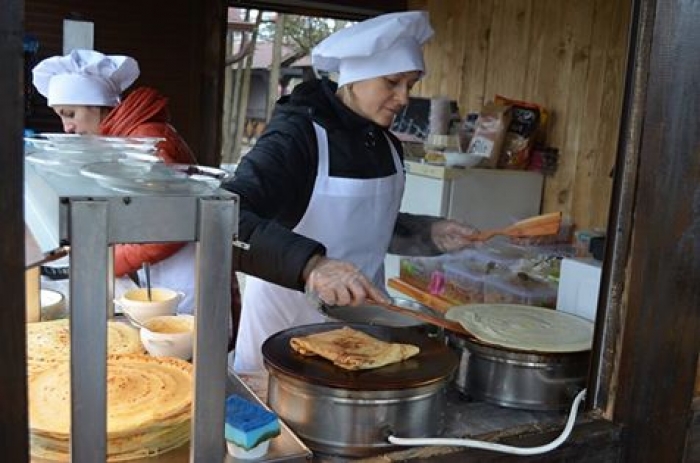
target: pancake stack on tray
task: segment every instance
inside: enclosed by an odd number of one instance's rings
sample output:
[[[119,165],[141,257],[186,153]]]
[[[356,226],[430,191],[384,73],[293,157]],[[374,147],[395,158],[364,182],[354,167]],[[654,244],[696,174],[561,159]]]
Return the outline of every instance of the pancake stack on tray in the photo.
[[[116,322],[108,322],[107,393],[107,461],[123,461],[159,455],[184,444],[189,440],[192,397],[192,365],[177,358],[144,356],[137,331],[127,325]],[[69,337],[66,323],[43,322],[28,324],[28,340],[29,376],[28,381],[31,454],[35,457],[56,461],[69,461],[71,400],[70,387],[70,365],[68,361]]]
[[[60,363],[69,361],[70,343],[69,321],[65,319],[51,321],[43,322],[27,323],[27,345],[28,373],[32,375],[48,367]],[[108,337],[108,353],[113,354],[121,354],[140,353],[144,352],[139,336],[139,332],[127,324],[113,321],[109,321],[107,325]]]

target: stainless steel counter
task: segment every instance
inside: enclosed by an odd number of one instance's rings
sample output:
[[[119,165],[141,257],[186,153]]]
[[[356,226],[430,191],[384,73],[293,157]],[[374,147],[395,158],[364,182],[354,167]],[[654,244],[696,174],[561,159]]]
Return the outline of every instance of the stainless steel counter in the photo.
[[[281,422],[281,434],[270,441],[270,449],[262,461],[268,462],[306,462],[310,461],[312,457],[312,453],[284,422]],[[264,405],[263,401],[257,396],[249,386],[242,381],[240,377],[229,372],[229,382],[227,385],[227,395],[235,393],[243,397],[260,404]],[[229,463],[244,463],[246,460],[235,459],[228,454],[224,462]]]

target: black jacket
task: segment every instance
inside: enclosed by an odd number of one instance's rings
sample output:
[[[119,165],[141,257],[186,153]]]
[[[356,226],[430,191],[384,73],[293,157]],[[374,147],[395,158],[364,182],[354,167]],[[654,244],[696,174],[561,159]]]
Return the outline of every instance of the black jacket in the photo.
[[[316,138],[312,120],[327,130],[329,146],[330,175],[335,177],[358,178],[379,178],[394,174],[395,168],[390,148],[384,133],[388,134],[401,154],[400,142],[385,129],[351,111],[335,96],[336,84],[326,79],[300,83],[290,95],[282,97],[277,104],[271,120],[255,145],[241,160],[232,179],[223,186],[240,196],[239,239],[250,244],[250,249],[246,251],[234,247],[234,269],[292,289],[303,289],[302,272],[306,263],[313,254],[325,254],[325,247],[316,241],[292,232],[304,214],[309,203],[316,177],[318,159]],[[394,235],[389,252],[417,255],[430,255],[439,253],[430,239],[430,224],[437,218],[400,213],[396,221]]]

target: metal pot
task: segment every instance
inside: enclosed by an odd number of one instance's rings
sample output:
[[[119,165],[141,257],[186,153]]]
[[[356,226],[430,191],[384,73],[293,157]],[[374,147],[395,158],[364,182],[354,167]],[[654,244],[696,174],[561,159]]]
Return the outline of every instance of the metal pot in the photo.
[[[567,408],[577,393],[585,387],[590,359],[590,350],[577,352],[555,353],[543,353],[524,351],[486,344],[473,339],[467,339],[450,333],[447,337],[449,345],[456,351],[460,358],[458,370],[453,381],[455,387],[461,392],[471,398],[506,407],[533,410],[558,410]]]
[[[262,351],[269,374],[268,393],[268,404],[312,450],[319,453],[349,457],[367,456],[385,451],[392,446],[386,439],[391,433],[412,438],[433,435],[443,430],[446,395],[450,380],[457,366],[457,358],[445,344],[412,330],[363,324],[335,323],[324,323],[293,328],[273,335],[263,344]],[[300,356],[290,350],[289,338],[335,329],[343,326],[350,326],[383,340],[417,345],[421,349],[418,355],[408,360],[376,369],[351,371],[342,369],[321,358]]]

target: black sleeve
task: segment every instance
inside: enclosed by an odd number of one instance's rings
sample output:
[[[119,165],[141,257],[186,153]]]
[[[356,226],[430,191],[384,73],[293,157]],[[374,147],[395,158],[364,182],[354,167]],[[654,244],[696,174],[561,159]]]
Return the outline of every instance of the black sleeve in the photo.
[[[399,213],[396,221],[392,238],[388,252],[392,254],[411,256],[429,256],[441,254],[441,252],[435,245],[431,236],[431,230],[432,224],[442,219],[438,217],[405,213]]]
[[[442,253],[435,245],[432,239],[431,232],[432,224],[443,219],[440,217],[413,214],[400,212],[397,217],[391,241],[387,252],[393,254],[411,256],[430,256],[437,255]],[[394,145],[400,154],[403,163],[404,155],[401,143],[391,132],[387,132]]]
[[[251,249],[245,250],[234,247],[233,256],[234,269],[291,289],[303,290],[302,272],[309,258],[315,254],[325,254],[325,248],[316,241],[292,232],[306,210],[313,188],[316,171],[317,159],[316,139],[310,119],[299,116],[280,115],[272,120],[256,144],[241,160],[232,179],[222,186],[240,196],[239,215],[239,240],[249,244]]]

